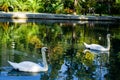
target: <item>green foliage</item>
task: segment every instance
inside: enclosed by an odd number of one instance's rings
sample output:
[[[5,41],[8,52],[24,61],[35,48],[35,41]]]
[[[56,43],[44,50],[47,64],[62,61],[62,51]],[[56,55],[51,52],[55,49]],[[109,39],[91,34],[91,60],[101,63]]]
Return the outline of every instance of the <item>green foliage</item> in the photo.
[[[105,6],[107,5],[105,4],[96,4],[96,13],[101,13],[105,14],[109,11],[107,9],[109,8]]]
[[[120,3],[120,0],[116,0],[116,3]]]
[[[0,9],[4,11],[8,12],[14,9],[17,5],[18,4],[16,0],[0,0]]]
[[[55,13],[61,11],[63,7],[63,3],[62,5],[61,0],[42,0],[42,5],[44,9],[43,8],[43,12],[47,12],[50,13],[48,12]]]
[[[120,53],[119,51],[117,57],[119,61],[120,64]]]
[[[110,9],[112,14],[116,13],[120,13],[120,0],[112,1],[110,2],[113,3],[109,5],[111,6],[105,6],[109,4],[110,3],[106,1],[98,2],[95,0],[0,0],[0,10],[7,12],[12,11],[17,12],[15,11],[30,12],[38,12],[53,13],[68,13],[73,14],[75,12],[78,14],[84,13],[86,14],[88,13],[90,8],[94,8],[97,14],[98,13],[106,13],[110,12],[108,10]]]
[[[113,12],[113,14],[117,14],[120,13],[120,3],[117,3],[113,4],[112,10]]]

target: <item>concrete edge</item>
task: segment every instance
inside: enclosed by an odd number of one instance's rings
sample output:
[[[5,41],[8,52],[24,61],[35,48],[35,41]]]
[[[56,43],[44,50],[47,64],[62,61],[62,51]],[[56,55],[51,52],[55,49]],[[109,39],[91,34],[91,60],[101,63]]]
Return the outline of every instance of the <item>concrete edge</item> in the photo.
[[[20,12],[0,12],[0,18],[9,19],[38,19],[53,20],[74,20],[89,21],[120,21],[120,17],[112,16],[92,16],[78,15],[64,14],[57,14],[43,13],[34,13]]]

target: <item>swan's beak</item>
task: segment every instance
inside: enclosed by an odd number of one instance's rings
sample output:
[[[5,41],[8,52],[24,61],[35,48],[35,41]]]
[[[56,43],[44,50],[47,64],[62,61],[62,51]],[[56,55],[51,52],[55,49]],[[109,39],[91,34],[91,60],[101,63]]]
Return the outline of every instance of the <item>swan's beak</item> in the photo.
[[[40,47],[36,49],[40,51],[38,52],[41,53],[41,51],[42,47]],[[47,47],[45,50],[46,53],[49,53],[49,49]]]

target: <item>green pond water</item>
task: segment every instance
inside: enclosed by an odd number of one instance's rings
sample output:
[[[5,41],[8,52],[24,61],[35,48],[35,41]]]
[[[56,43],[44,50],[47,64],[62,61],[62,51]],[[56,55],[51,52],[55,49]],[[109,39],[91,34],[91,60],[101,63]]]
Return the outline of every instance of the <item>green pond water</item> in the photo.
[[[119,23],[107,22],[90,22],[64,21],[48,21],[46,20],[42,21],[38,22],[18,23],[4,22],[0,22],[0,80],[120,80],[120,70],[119,72],[120,66],[119,67],[120,60],[120,25]],[[14,70],[12,66],[7,62],[9,61],[18,62],[18,63],[22,61],[32,61],[39,64],[43,67],[42,60],[42,55],[39,48],[43,46],[47,46],[49,50],[47,55],[46,56],[47,61],[48,65],[48,71],[46,72],[32,73],[27,72],[23,72],[16,70]],[[94,44],[99,44],[105,47],[106,47],[108,43],[107,40],[106,35],[110,33],[110,51],[106,52],[102,52],[102,54],[98,51],[86,51],[85,53],[85,47],[83,43],[85,42],[89,44],[96,43]]]

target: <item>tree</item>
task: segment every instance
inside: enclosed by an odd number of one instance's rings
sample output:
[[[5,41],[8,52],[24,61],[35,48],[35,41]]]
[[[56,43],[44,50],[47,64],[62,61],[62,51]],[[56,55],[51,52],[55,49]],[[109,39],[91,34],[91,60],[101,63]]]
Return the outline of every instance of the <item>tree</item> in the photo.
[[[61,0],[42,0],[41,3],[43,7],[44,8],[42,12],[53,13],[57,13],[58,11],[58,14],[60,10],[61,12],[63,8],[63,4]]]
[[[82,7],[82,13],[84,13],[86,15],[89,10],[89,8],[95,8],[96,2],[96,0],[81,0],[81,3],[80,3]]]

